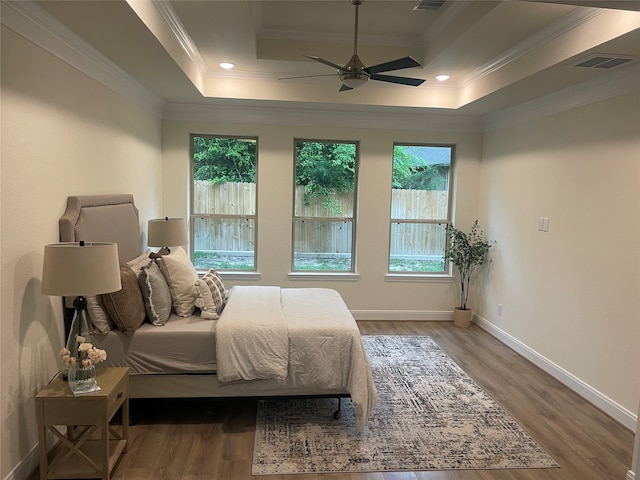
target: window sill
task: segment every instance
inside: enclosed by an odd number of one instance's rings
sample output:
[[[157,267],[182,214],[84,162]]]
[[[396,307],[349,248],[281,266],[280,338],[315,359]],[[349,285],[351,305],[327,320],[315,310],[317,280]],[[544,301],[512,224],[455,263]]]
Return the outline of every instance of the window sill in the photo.
[[[431,274],[433,275],[410,273],[412,274],[396,274],[385,274],[385,281],[392,282],[413,282],[436,283],[451,283],[454,278],[452,275],[446,274]]]
[[[291,280],[301,280],[324,281],[355,281],[359,280],[360,276],[359,274],[348,272],[350,273],[336,273],[314,272],[290,272],[287,277]]]
[[[222,271],[216,270],[224,280],[246,280],[253,281],[251,280],[259,281],[261,278],[261,273],[252,271]],[[207,272],[203,270],[202,271],[198,271],[198,275],[201,277]]]

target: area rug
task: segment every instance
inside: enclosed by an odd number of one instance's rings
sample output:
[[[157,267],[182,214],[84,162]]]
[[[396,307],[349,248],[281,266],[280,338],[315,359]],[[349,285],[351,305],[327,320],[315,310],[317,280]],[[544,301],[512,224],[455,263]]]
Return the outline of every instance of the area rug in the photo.
[[[354,411],[350,399],[343,399],[341,417],[337,420],[332,417],[337,405],[336,399],[272,399],[259,401],[258,405],[252,475],[343,472],[407,471],[461,469],[509,469],[558,467],[557,463],[473,380],[428,336],[363,336],[379,398],[373,414],[361,431],[356,431]]]

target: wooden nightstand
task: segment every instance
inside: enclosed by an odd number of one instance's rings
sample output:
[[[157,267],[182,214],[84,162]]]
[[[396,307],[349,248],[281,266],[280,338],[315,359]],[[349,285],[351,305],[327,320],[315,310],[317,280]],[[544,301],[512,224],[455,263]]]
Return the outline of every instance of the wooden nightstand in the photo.
[[[59,376],[36,395],[36,403],[40,450],[40,479],[99,478],[109,480],[112,471],[121,454],[127,451],[128,441],[129,408],[128,393],[128,368],[97,368],[97,382],[102,391],[83,396],[74,397],[66,381]],[[60,442],[49,463],[46,436],[47,430],[51,431]],[[122,420],[120,428],[110,423],[116,413],[122,408]],[[56,426],[67,426],[66,436]]]

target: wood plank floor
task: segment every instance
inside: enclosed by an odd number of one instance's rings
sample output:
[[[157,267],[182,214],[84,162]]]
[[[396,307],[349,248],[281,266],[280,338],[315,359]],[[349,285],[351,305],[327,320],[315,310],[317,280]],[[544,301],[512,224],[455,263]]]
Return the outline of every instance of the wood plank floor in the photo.
[[[517,420],[520,424],[562,467],[551,469],[402,472],[266,476],[251,477],[251,467],[254,437],[256,404],[254,400],[239,399],[131,400],[131,411],[137,422],[130,429],[130,446],[112,475],[112,480],[209,480],[213,479],[236,480],[250,479],[271,480],[607,480],[624,480],[632,462],[633,433],[625,428],[476,326],[460,330],[448,322],[358,322],[363,334],[377,334],[428,335]],[[36,472],[30,480],[38,479]]]

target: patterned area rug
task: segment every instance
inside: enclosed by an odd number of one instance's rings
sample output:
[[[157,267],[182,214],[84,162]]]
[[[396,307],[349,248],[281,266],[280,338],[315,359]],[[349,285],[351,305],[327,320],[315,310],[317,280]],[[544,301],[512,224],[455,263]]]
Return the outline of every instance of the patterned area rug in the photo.
[[[406,471],[461,469],[549,468],[559,466],[498,404],[427,336],[363,336],[379,398],[374,413],[362,431],[356,432],[353,408],[350,399],[342,399],[342,415],[337,421],[332,417],[338,402],[334,399],[272,399],[260,401],[258,407],[252,474],[257,475],[341,472]]]

